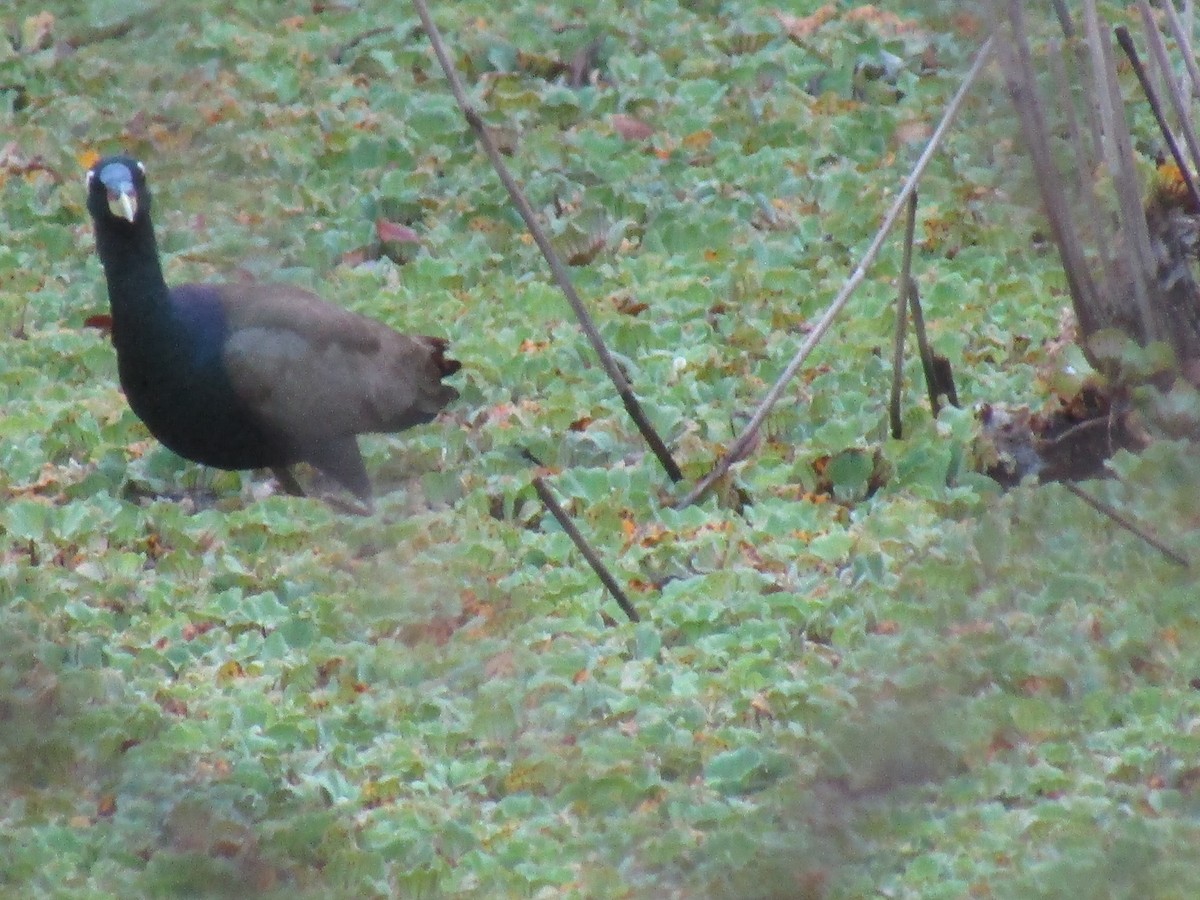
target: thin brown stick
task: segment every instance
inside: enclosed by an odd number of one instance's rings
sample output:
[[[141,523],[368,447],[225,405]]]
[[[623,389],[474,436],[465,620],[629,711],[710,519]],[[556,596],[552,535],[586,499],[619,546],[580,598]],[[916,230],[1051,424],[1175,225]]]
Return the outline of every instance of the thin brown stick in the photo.
[[[1095,0],[1085,0],[1085,9],[1088,19],[1088,45],[1092,53],[1095,96],[1099,101],[1105,126],[1106,147],[1109,151],[1110,172],[1118,202],[1117,212],[1133,269],[1134,298],[1143,337],[1146,342],[1162,339],[1154,311],[1154,297],[1157,292],[1155,275],[1156,263],[1142,202],[1140,180],[1135,170],[1132,141],[1124,111],[1124,104],[1117,76],[1110,32],[1101,26]]]
[[[1061,28],[1065,37],[1069,39],[1075,36],[1075,27],[1069,11],[1064,0],[1053,0],[1052,4],[1059,22]]]
[[[909,282],[909,303],[911,310],[914,329],[917,339],[920,357],[930,402],[931,414],[935,420],[940,412],[940,403],[939,399],[941,382],[938,376],[935,358],[929,341],[918,290],[915,283]],[[953,406],[958,404],[951,390],[948,397]]]
[[[334,64],[342,64],[349,53],[362,43],[374,37],[389,33],[394,31],[394,26],[389,25],[370,28],[353,36],[330,52],[329,57]]]
[[[1094,84],[1088,85],[1085,80],[1089,77],[1091,58],[1087,51],[1086,41],[1074,43],[1073,63],[1074,73],[1080,82],[1084,84],[1082,101],[1083,105],[1083,112],[1088,128],[1091,153],[1091,166],[1098,171],[1101,163],[1107,163],[1104,126],[1102,122]],[[1080,173],[1080,182],[1089,176],[1085,173]],[[1028,76],[1032,83],[1033,75],[1031,71]],[[1029,62],[1028,54],[1024,59],[1025,64]]]
[[[892,437],[899,440],[902,436],[901,407],[901,394],[903,375],[904,347],[908,318],[908,298],[912,282],[911,275],[912,251],[915,233],[915,222],[918,197],[915,191],[909,198],[906,218],[902,265],[897,296],[892,383],[889,406],[889,413]]]
[[[1190,562],[1185,556],[1167,545],[1143,527],[1130,519],[1110,505],[1089,494],[1071,482],[1061,482],[1066,489],[1096,511],[1110,518],[1117,524],[1138,537],[1157,550],[1170,561],[1184,568],[1190,568]]]
[[[639,615],[610,572],[587,542],[573,522],[558,502],[541,476],[533,476],[532,484],[539,497],[585,558],[610,594],[632,622],[640,622]]]
[[[1112,104],[1108,102],[1109,92],[1101,87],[1106,66],[1103,52],[1102,25],[1094,0],[1084,2],[1085,34],[1084,46],[1087,50],[1092,79],[1090,96],[1094,111],[1099,118],[1101,134],[1109,138],[1101,142],[1101,150],[1110,173],[1115,179],[1121,167],[1119,159],[1116,155],[1114,115]],[[1014,30],[1021,28],[1020,39],[1024,40],[1027,33],[1024,24],[1022,7],[1018,0],[1010,0]]]
[[[1064,448],[1068,448],[1072,442],[1090,439],[1097,442],[1104,441],[1108,448],[1107,456],[1115,452],[1111,437],[1113,426],[1111,411],[1108,415],[1099,415],[1074,424],[1055,436],[1041,441],[1040,454],[1043,459],[1065,453]]]
[[[1178,168],[1194,204],[1200,208],[1200,196],[1189,164],[1184,161],[1181,151],[1163,112],[1160,102],[1138,53],[1128,29],[1119,25],[1115,30],[1116,40],[1131,64],[1164,140],[1175,163]],[[1153,27],[1151,23],[1147,28]]]
[[[1072,90],[1072,80],[1067,72],[1062,45],[1056,41],[1049,41],[1048,56],[1051,75],[1057,91],[1058,105],[1064,120],[1075,163],[1070,172],[1063,172],[1061,180],[1069,182],[1074,198],[1082,203],[1093,246],[1108,247],[1118,246],[1117,242],[1105,226],[1106,218],[1102,215],[1091,180],[1098,159],[1092,152],[1096,146],[1085,143]],[[1100,296],[1114,296],[1119,280],[1111,253],[1098,253],[1101,272],[1097,274]]]
[[[874,238],[853,272],[811,331],[783,372],[766,394],[743,431],[709,473],[682,498],[673,505],[677,508],[686,507],[703,498],[717,481],[724,476],[735,462],[743,457],[756,436],[766,417],[779,399],[785,389],[861,283],[878,255],[890,230],[904,208],[972,86],[989,58],[994,41],[990,37],[980,48],[972,65],[955,95],[945,109],[943,116],[905,183],[887,213]]]
[[[1196,96],[1200,91],[1200,67],[1198,67],[1192,52],[1192,47],[1189,33],[1185,28],[1173,3],[1166,3],[1164,7],[1172,34],[1181,51],[1181,55],[1191,83],[1191,89],[1188,96]]]
[[[679,482],[684,476],[665,444],[643,411],[627,379],[605,344],[590,314],[575,289],[566,268],[541,227],[531,206],[504,163],[498,150],[480,115],[468,98],[439,31],[432,19],[425,0],[412,0],[437,58],[446,75],[451,91],[467,122],[481,144],[536,243],[546,259],[555,280],[566,297],[584,333],[617,391],[629,415],[672,481]]]
[[[1166,44],[1147,0],[1137,0],[1152,58],[1161,71],[1166,93],[1191,157],[1191,167],[1193,171],[1200,168],[1200,144],[1195,133],[1188,104],[1183,95],[1179,80],[1174,77]],[[1179,49],[1182,55],[1187,55],[1187,47],[1181,43]],[[1177,160],[1177,164],[1185,172],[1189,169]],[[1195,200],[1194,182],[1189,181]],[[1173,133],[1168,140],[1174,141]]]
[[[998,56],[1007,86],[1019,118],[1048,223],[1060,255],[1077,319],[1084,334],[1090,334],[1099,329],[1097,290],[1063,187],[1062,178],[1055,165],[1049,142],[1050,131],[1034,79],[1030,48],[1027,40],[1021,0],[1013,0],[1007,6],[1006,21],[998,46]],[[1096,119],[1098,114],[1093,104],[1089,109],[1089,121],[1098,154],[1104,149]]]

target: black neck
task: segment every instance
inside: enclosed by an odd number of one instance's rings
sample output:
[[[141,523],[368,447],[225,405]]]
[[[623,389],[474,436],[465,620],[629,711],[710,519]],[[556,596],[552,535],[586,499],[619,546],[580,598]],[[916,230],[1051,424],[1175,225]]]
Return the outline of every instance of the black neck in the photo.
[[[165,325],[170,314],[169,293],[159,259],[153,228],[146,215],[134,223],[111,222],[96,232],[97,248],[104,269],[114,322],[114,330],[118,332],[131,328],[140,330]]]

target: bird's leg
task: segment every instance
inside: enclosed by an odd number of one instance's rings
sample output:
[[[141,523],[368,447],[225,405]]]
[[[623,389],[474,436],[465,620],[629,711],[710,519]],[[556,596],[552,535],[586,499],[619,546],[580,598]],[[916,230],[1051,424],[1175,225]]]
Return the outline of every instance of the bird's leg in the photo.
[[[358,446],[356,438],[352,435],[324,440],[306,448],[301,458],[351,492],[362,502],[369,505],[372,494],[371,487]]]
[[[345,514],[361,516],[371,516],[374,512],[374,505],[370,497],[362,498],[357,502],[330,496],[321,496],[323,500],[334,509]],[[308,496],[289,469],[285,467],[272,467],[271,471],[283,490],[289,495],[303,497]]]
[[[293,496],[305,497],[306,493],[287,467],[281,466],[271,467],[271,471],[285,492]]]
[[[375,510],[373,502],[369,499],[357,502],[333,496],[325,496],[321,498],[333,509],[344,514],[365,517],[373,515]]]

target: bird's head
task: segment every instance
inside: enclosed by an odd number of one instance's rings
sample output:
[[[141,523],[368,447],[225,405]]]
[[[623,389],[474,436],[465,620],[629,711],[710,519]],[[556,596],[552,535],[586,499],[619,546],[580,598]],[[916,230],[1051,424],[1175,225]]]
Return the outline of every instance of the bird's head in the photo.
[[[141,162],[126,156],[110,156],[97,161],[87,173],[88,207],[97,222],[117,218],[132,224],[139,218],[149,215],[150,194],[145,178],[145,169]]]

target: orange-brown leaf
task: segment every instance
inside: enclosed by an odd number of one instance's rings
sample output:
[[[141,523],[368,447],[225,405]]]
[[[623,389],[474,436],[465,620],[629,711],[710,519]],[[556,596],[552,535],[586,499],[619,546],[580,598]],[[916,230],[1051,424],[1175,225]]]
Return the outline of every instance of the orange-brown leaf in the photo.
[[[55,16],[46,10],[25,19],[22,25],[21,32],[22,49],[28,52],[46,49],[53,43],[53,35],[55,24]]]
[[[777,10],[773,13],[790,38],[794,40],[806,39],[811,36],[822,26],[837,16],[837,7],[833,4],[826,4],[808,16],[796,16]]]
[[[375,223],[376,233],[379,240],[388,243],[406,243],[417,244],[421,243],[421,238],[414,230],[402,224],[389,221],[380,217]]]
[[[86,318],[83,323],[85,327],[94,328],[106,334],[111,334],[112,328],[112,316],[108,314],[96,314]]]
[[[614,114],[610,119],[616,133],[625,140],[634,141],[645,141],[655,133],[653,126],[635,117],[623,114]]]
[[[623,294],[613,299],[614,305],[618,312],[629,315],[635,316],[648,309],[650,304],[636,300],[633,296]]]
[[[846,21],[863,23],[873,26],[879,31],[892,36],[915,31],[920,27],[915,20],[903,18],[893,12],[868,4],[853,8],[846,15]]]

